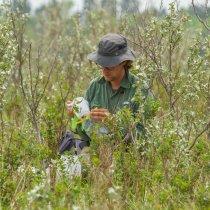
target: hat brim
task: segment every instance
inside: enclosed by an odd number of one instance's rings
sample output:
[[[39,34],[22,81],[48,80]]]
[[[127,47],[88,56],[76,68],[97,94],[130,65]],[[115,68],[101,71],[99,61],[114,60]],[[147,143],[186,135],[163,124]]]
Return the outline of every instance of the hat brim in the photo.
[[[98,64],[105,67],[112,67],[116,66],[124,61],[128,60],[133,61],[135,60],[136,56],[135,57],[135,52],[130,48],[128,48],[126,52],[120,55],[114,56],[105,56],[98,53],[98,51],[96,51],[92,53],[91,53],[86,57],[90,60],[93,61]]]

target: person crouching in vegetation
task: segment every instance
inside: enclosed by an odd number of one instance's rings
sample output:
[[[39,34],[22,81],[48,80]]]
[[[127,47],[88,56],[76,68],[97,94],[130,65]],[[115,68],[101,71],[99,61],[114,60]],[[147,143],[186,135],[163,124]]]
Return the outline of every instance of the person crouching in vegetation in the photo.
[[[90,134],[91,127],[96,124],[100,125],[98,135],[109,134],[109,129],[103,124],[107,120],[111,121],[112,117],[111,116],[116,113],[120,110],[125,106],[130,108],[131,112],[135,113],[137,106],[131,102],[136,92],[136,83],[138,79],[135,75],[129,72],[132,62],[136,59],[135,52],[128,45],[127,39],[123,36],[115,33],[109,33],[103,36],[99,42],[97,51],[94,52],[88,55],[88,59],[96,63],[101,71],[102,75],[92,80],[86,92],[84,99],[88,102],[90,111],[89,117],[85,122],[85,126],[77,125],[77,132],[81,137],[81,141],[77,141],[76,147],[78,147],[77,154],[79,154],[82,150],[90,145],[91,137],[91,132]],[[74,111],[72,107],[67,107],[70,116],[74,116]],[[70,101],[66,103],[71,103]]]

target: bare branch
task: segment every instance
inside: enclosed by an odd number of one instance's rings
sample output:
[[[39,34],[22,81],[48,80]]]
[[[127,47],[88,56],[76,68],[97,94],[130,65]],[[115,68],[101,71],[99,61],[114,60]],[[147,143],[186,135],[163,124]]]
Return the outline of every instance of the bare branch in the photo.
[[[43,97],[45,92],[50,79],[52,72],[54,69],[55,64],[57,57],[57,53],[54,58],[54,60],[50,70],[48,74],[48,77],[42,92],[40,97],[41,98],[37,99],[36,104],[36,108],[37,108],[40,102]]]
[[[30,85],[32,100],[32,104],[34,104],[35,100],[34,102],[34,98],[33,83],[32,73],[31,64],[31,42],[29,46],[28,60],[29,66],[28,65],[29,70],[30,80]]]
[[[205,5],[205,11],[206,17],[207,19],[209,15],[208,14],[208,0],[206,0]]]
[[[189,150],[191,150],[194,146],[200,136],[207,131],[210,127],[210,122],[209,122],[202,131],[198,134],[197,135],[193,141],[192,145],[189,147]]]
[[[37,89],[39,81],[40,69],[40,59],[41,55],[39,47],[38,49],[37,56],[38,56],[36,60],[37,73],[35,81],[37,82],[35,82],[34,91],[34,92],[36,99],[38,94],[37,93]]]
[[[192,4],[195,14],[197,18],[204,26],[209,32],[210,30],[210,25],[209,27],[207,23],[208,13],[208,0],[206,0],[205,7],[205,9],[206,13],[205,11],[206,15],[206,21],[203,20],[198,14],[198,12],[196,8],[194,0],[192,0]]]

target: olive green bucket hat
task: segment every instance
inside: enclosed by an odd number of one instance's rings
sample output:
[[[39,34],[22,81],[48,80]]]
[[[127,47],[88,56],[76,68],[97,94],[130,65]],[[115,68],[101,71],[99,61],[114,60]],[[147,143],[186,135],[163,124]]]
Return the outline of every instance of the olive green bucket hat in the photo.
[[[104,67],[112,67],[116,66],[124,61],[128,60],[130,61],[134,61],[136,57],[134,52],[133,49],[129,48],[127,43],[127,39],[123,36],[118,34],[113,33],[109,33],[102,37],[98,45],[98,49],[94,52],[89,54],[87,58],[92,61]]]

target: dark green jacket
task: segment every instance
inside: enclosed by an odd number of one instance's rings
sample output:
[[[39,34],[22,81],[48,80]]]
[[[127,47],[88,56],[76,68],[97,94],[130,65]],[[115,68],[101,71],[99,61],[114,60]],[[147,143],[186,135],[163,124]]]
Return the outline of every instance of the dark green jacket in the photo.
[[[119,89],[117,90],[113,90],[110,83],[105,80],[103,76],[97,78],[91,81],[90,85],[86,93],[85,98],[89,103],[90,109],[97,108],[95,107],[101,108],[108,109],[110,113],[115,113],[125,105],[130,106],[131,106],[131,100],[135,94],[136,89],[135,84],[138,78],[134,75],[130,73],[129,73],[123,79]]]

